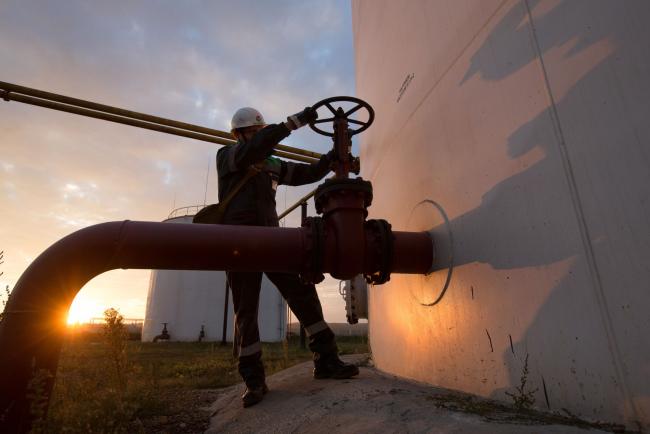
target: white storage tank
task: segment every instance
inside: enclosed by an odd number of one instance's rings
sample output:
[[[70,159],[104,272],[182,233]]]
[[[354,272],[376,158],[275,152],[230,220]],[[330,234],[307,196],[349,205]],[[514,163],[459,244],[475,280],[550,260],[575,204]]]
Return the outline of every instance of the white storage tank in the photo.
[[[198,341],[203,327],[204,333],[203,341],[222,341],[224,309],[226,289],[226,273],[221,271],[152,270],[141,341],[150,342],[162,332],[165,322],[171,341]],[[262,280],[259,308],[259,321],[260,337],[262,341],[271,342],[281,341],[286,334],[287,305],[274,285],[264,276]],[[186,214],[190,211],[197,211],[197,206],[174,212],[163,222],[171,224],[191,224],[193,215]],[[226,339],[232,343],[233,331],[233,313],[232,298],[229,293],[228,302],[227,327]]]
[[[537,408],[569,412],[585,418],[626,424],[630,428],[650,428],[650,44],[650,1],[569,0],[415,0],[404,2],[385,0],[354,0],[352,4],[356,69],[357,96],[369,102],[376,111],[375,124],[360,136],[362,176],[373,183],[374,197],[369,218],[386,218],[396,230],[435,230],[440,258],[455,265],[427,276],[393,275],[387,284],[369,288],[370,339],[376,366],[384,371],[436,385],[511,402],[522,382]]]

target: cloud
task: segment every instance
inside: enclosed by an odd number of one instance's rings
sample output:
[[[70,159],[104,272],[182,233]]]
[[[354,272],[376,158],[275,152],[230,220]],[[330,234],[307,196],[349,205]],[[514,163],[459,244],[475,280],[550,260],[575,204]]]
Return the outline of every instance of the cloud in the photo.
[[[231,115],[238,107],[251,105],[259,108],[270,122],[278,122],[308,105],[331,95],[354,94],[354,80],[350,7],[347,1],[201,2],[164,2],[153,8],[148,4],[127,1],[99,2],[36,2],[10,0],[3,2],[0,18],[0,58],[13,60],[3,63],[1,80],[220,129],[228,129]],[[85,226],[112,220],[163,220],[174,205],[181,206],[203,203],[207,164],[211,163],[207,199],[216,202],[215,145],[17,103],[0,101],[0,148],[0,192],[6,204],[0,211],[0,237],[7,259],[3,267],[7,282],[15,282],[33,257],[66,234]],[[103,302],[127,293],[143,302],[147,287],[146,273],[135,279],[120,276],[91,282],[87,291]],[[332,145],[328,140],[305,129],[293,134],[284,143],[324,152]],[[277,208],[281,211],[316,186],[306,186],[279,191]],[[299,225],[299,211],[287,217],[286,225]],[[138,303],[129,302],[130,316],[137,316]],[[111,287],[120,284],[120,292]]]

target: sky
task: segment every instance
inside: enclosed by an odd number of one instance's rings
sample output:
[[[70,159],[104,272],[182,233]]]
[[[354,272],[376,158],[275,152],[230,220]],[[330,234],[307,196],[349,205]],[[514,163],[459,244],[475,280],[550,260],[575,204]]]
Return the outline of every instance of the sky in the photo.
[[[262,112],[268,122],[280,122],[290,115],[326,97],[355,94],[351,15],[349,1],[158,1],[154,2],[69,0],[65,2],[2,0],[0,4],[0,80],[56,93],[227,131],[232,113],[241,106],[254,106]],[[102,222],[124,220],[163,221],[175,207],[217,202],[215,145],[14,102],[0,101],[0,250],[5,251],[0,286],[12,288],[31,261],[57,240],[79,229]],[[101,317],[104,308],[115,307],[127,318],[144,318],[150,271],[142,270],[117,270],[96,277],[81,290],[71,308],[76,319]],[[345,322],[344,302],[338,293],[338,282],[329,277],[318,289],[327,321]],[[304,128],[284,140],[285,144],[324,153],[332,146],[329,139]],[[278,188],[278,213],[316,186]],[[282,222],[287,226],[299,226],[299,210]]]

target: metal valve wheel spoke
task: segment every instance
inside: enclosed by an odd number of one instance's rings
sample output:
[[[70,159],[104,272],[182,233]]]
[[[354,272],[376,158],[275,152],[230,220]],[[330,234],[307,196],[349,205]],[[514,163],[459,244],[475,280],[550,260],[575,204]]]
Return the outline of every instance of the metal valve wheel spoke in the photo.
[[[358,105],[349,110],[350,111],[345,112],[345,116],[348,117],[355,112],[364,106],[360,104],[358,104]]]
[[[361,121],[359,121],[352,119],[348,119],[348,122],[351,123],[361,125],[366,125],[366,123]]]
[[[320,119],[316,121],[312,122],[315,124],[323,123],[327,122],[331,122],[334,121],[335,118],[333,116],[332,118]]]
[[[332,114],[336,115],[336,111],[331,105],[329,102],[326,102],[325,104],[328,109],[332,112]]]

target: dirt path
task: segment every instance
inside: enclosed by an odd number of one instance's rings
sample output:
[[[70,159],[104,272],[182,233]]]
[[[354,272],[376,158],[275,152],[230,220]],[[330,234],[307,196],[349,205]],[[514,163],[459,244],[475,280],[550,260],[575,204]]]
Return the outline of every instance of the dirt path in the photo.
[[[504,405],[389,376],[369,367],[362,367],[358,378],[350,380],[312,380],[311,375],[312,364],[308,362],[293,367],[267,378],[270,391],[262,403],[247,409],[241,407],[240,396],[243,390],[243,385],[233,386],[222,390],[213,405],[209,433],[317,433],[321,434],[348,433],[500,433],[525,434],[542,433],[585,434],[585,428],[595,428],[574,419],[533,412],[519,413]],[[363,362],[358,356],[347,356],[348,361]],[[603,433],[607,431],[592,429],[588,433]],[[599,426],[613,431],[617,427]]]
[[[140,421],[142,430],[147,433],[191,434],[204,432],[209,426],[211,410],[211,404],[223,393],[224,389],[193,389],[195,390],[168,391],[164,392],[164,396],[160,397],[162,402],[168,407],[165,410],[166,415],[146,418]],[[139,427],[133,427],[134,432],[140,431]]]

